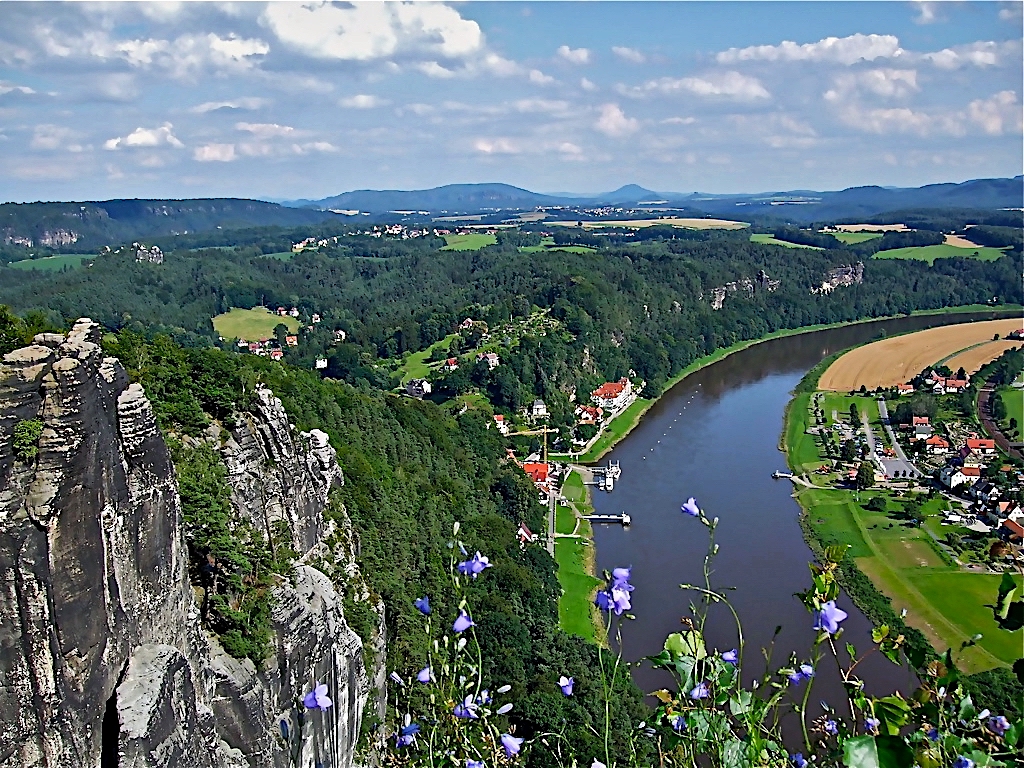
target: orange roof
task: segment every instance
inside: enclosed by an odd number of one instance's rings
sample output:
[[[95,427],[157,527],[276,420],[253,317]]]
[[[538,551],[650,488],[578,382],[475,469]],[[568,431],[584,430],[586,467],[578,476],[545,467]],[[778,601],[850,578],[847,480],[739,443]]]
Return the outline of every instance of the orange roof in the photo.
[[[603,384],[592,392],[592,396],[604,399],[613,399],[619,396],[623,391],[627,383],[627,379],[623,378],[616,382],[608,382]]]
[[[981,449],[988,449],[995,450],[995,441],[992,439],[968,439],[966,442],[967,447],[972,450]]]
[[[494,420],[499,423],[504,421],[504,415],[502,414],[495,414],[493,417]]]
[[[929,425],[929,416],[913,416],[913,425]]]
[[[1002,522],[1002,526],[1008,530],[1013,534],[1017,536],[1024,536],[1024,526],[1023,526],[1015,521],[1007,519]]]
[[[546,482],[548,475],[549,467],[547,463],[542,463],[528,462],[523,464],[523,471],[530,476],[534,482]]]
[[[966,476],[977,477],[981,477],[981,472],[980,468],[976,467],[963,467],[961,470],[962,474]]]
[[[939,445],[947,447],[949,446],[949,443],[942,437],[938,435],[933,435],[925,441],[927,445]]]

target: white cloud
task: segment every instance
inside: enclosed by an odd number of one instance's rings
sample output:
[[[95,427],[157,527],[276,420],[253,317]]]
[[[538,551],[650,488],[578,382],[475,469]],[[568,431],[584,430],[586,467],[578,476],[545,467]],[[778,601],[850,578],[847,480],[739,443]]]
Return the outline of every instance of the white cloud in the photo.
[[[337,147],[330,143],[325,141],[316,141],[299,144],[293,144],[291,148],[294,153],[302,155],[311,152],[324,152],[329,153],[338,151]]]
[[[935,2],[918,1],[913,4],[917,7],[918,14],[913,20],[915,24],[924,25],[931,24],[936,22],[942,20],[938,12],[938,8],[939,4]]]
[[[858,93],[868,93],[887,98],[902,98],[919,89],[917,82],[917,71],[910,69],[889,69],[882,68],[844,74],[835,77],[835,86],[824,93],[824,98],[829,101],[840,101]]]
[[[239,122],[234,126],[237,130],[251,133],[258,139],[264,139],[281,137],[295,135],[296,131],[294,127],[272,123],[257,123]]]
[[[76,153],[84,151],[85,147],[76,139],[81,135],[71,129],[51,124],[40,124],[35,127],[30,145],[31,149],[47,150],[51,151],[60,150]]]
[[[447,58],[463,58],[480,51],[484,44],[484,37],[477,22],[462,18],[458,11],[440,3],[356,3],[346,6],[315,2],[311,3],[269,3],[260,20],[275,33],[280,41],[302,54],[316,58],[358,61],[371,61],[413,51],[425,51]]]
[[[194,159],[199,162],[229,162],[237,159],[234,144],[212,143],[196,147],[193,153]]]
[[[998,12],[998,18],[1003,21],[1015,22],[1019,24],[1024,14],[1024,4],[1018,1],[1004,3],[1004,7]]]
[[[603,105],[600,109],[600,115],[594,126],[596,130],[610,137],[622,137],[633,133],[639,129],[639,121],[634,118],[629,118],[617,104],[609,103]]]
[[[479,138],[474,143],[474,149],[479,152],[485,154],[518,154],[522,151],[518,143],[508,138],[499,138],[489,139]]]
[[[419,62],[415,65],[418,70],[429,77],[444,79],[455,77],[455,72],[443,66],[436,61]]]
[[[130,134],[124,137],[117,137],[107,140],[104,144],[104,150],[118,150],[124,147],[136,148],[143,147],[155,147],[165,145],[180,148],[185,145],[175,137],[172,132],[173,125],[166,121],[161,127],[153,129],[138,127]]]
[[[588,91],[593,91],[597,89],[597,85],[585,77],[580,79],[580,86],[583,90]]]
[[[37,93],[31,87],[15,85],[8,81],[0,80],[0,97],[9,93],[17,93],[29,95]]]
[[[346,108],[361,109],[370,109],[385,106],[391,102],[375,95],[367,94],[358,94],[350,97],[343,98],[339,101],[339,105]]]
[[[700,77],[688,77],[676,79],[667,77],[649,81],[641,86],[623,90],[627,95],[640,96],[652,93],[669,94],[684,92],[707,97],[723,97],[743,101],[751,101],[761,99],[769,99],[771,95],[758,79],[732,71],[721,73],[710,73]]]
[[[558,150],[561,154],[571,156],[579,156],[583,154],[582,148],[571,142],[561,142],[558,146]]]
[[[990,135],[1001,135],[1005,133],[1020,133],[1022,129],[1022,112],[1021,105],[1017,100],[1017,94],[1009,89],[998,93],[987,99],[980,99],[972,101],[968,107],[968,118],[982,128],[984,132]]]
[[[979,41],[970,44],[943,49],[939,51],[922,54],[921,58],[930,62],[940,69],[954,70],[966,66],[974,66],[982,68],[1001,65],[1004,61],[1008,60],[1020,62],[1019,41],[1008,41],[1002,44],[991,41]]]
[[[535,69],[530,70],[528,75],[529,81],[536,84],[545,85],[551,84],[555,81],[554,77],[546,75],[542,71]]]
[[[685,117],[679,117],[677,116],[664,119],[660,121],[661,124],[672,125],[690,125],[697,122],[696,118],[691,116]]]
[[[223,109],[258,110],[270,105],[270,100],[265,98],[255,97],[245,97],[231,100],[205,102],[189,109],[190,113],[202,114]]]
[[[574,50],[567,45],[562,45],[557,49],[557,53],[560,58],[571,63],[580,65],[589,63],[591,54],[589,49],[581,47]]]
[[[515,62],[493,53],[489,53],[483,57],[481,64],[482,68],[496,75],[504,77],[522,73],[522,68]]]
[[[523,99],[514,102],[513,107],[519,112],[530,113],[566,114],[571,106],[567,101],[559,100],[535,99]]]
[[[898,38],[892,35],[862,34],[858,33],[844,38],[828,37],[813,43],[801,44],[786,40],[776,46],[770,45],[752,46],[744,48],[732,48],[719,53],[716,58],[721,63],[734,63],[754,60],[835,62],[848,65],[861,61],[871,61],[878,58],[890,58],[903,54]]]
[[[633,63],[642,63],[646,61],[645,55],[641,52],[632,48],[620,46],[613,46],[612,51],[614,55],[623,60]]]

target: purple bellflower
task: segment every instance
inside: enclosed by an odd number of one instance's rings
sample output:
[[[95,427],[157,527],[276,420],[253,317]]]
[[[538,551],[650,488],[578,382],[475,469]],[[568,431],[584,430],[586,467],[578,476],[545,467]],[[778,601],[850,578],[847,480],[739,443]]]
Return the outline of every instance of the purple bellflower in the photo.
[[[790,759],[795,768],[805,768],[808,764],[807,760],[803,757],[802,753],[797,753],[790,756]]]
[[[396,743],[399,748],[410,746],[414,742],[416,734],[418,734],[420,730],[420,726],[415,723],[411,723],[401,729],[401,730],[396,736]]]
[[[816,613],[815,623],[813,627],[816,630],[823,631],[830,635],[834,634],[838,631],[840,623],[847,618],[848,614],[844,611],[836,606],[834,599],[823,604],[821,610]]]
[[[465,611],[460,611],[459,615],[453,624],[453,631],[457,633],[462,633],[471,627],[476,626],[475,624]]]
[[[431,611],[428,597],[424,596],[415,600],[414,605],[423,615],[430,615]]]
[[[477,761],[467,758],[466,764],[465,768],[485,768],[485,763],[482,761]]]
[[[990,718],[986,724],[988,729],[989,730],[996,735],[1002,737],[1010,727],[1010,723],[1005,716],[996,716]]]
[[[429,683],[432,679],[432,673],[431,669],[428,665],[418,672],[416,676],[417,681],[421,683]]]
[[[574,679],[571,677],[560,676],[558,683],[564,696],[571,696],[573,692]]]
[[[738,664],[738,649],[732,649],[721,654],[721,659],[725,662],[729,664],[736,665]]]
[[[959,755],[954,762],[954,768],[974,768],[974,761],[962,755]]]
[[[700,509],[694,497],[690,497],[680,508],[683,513],[693,517],[698,517],[700,514]]]
[[[458,571],[464,575],[468,575],[475,579],[481,573],[487,568],[492,566],[486,556],[482,556],[478,550],[471,559],[457,564]]]
[[[704,699],[709,697],[709,689],[706,682],[701,681],[689,692],[689,697],[694,700]]]
[[[838,726],[835,720],[829,719],[824,724],[824,730],[828,733],[832,735],[838,735]]]
[[[500,741],[507,757],[510,758],[514,757],[519,754],[524,739],[515,737],[508,734],[502,734],[500,737]]]
[[[305,694],[303,701],[305,707],[310,710],[315,709],[325,711],[333,706],[333,702],[328,695],[328,685],[316,683],[313,689]]]
[[[465,719],[479,719],[476,713],[477,705],[474,701],[472,695],[469,695],[461,702],[454,707],[453,711],[453,715],[458,718]]]

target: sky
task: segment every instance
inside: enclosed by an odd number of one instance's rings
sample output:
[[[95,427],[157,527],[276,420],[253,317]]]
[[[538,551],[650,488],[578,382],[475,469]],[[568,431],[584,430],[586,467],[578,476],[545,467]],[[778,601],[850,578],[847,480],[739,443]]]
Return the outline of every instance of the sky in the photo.
[[[868,184],[906,186],[1022,173],[1022,2],[504,2],[414,3],[244,2],[23,3],[0,0],[0,201],[95,200],[121,197],[315,199],[354,189],[422,189],[451,183],[504,182],[541,192],[599,193],[631,182],[661,192],[745,192],[840,188]]]

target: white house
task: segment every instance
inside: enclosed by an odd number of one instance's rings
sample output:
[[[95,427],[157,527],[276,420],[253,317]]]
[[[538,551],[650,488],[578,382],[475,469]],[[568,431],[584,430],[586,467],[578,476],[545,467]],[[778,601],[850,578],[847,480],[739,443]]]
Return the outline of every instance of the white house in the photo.
[[[500,365],[500,359],[497,354],[493,352],[487,353],[480,353],[476,356],[477,361],[486,360],[489,370],[493,370]]]
[[[547,417],[549,414],[546,405],[543,400],[537,399],[532,404],[530,414],[534,419]]]
[[[946,466],[940,472],[939,480],[947,487],[953,489],[963,484],[972,485],[980,479],[980,470],[972,467],[964,467]]]
[[[591,400],[598,406],[607,411],[616,411],[627,406],[631,400],[633,393],[632,383],[628,378],[624,377],[615,382],[606,382],[591,393]]]

